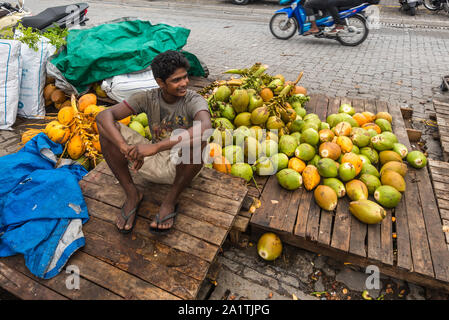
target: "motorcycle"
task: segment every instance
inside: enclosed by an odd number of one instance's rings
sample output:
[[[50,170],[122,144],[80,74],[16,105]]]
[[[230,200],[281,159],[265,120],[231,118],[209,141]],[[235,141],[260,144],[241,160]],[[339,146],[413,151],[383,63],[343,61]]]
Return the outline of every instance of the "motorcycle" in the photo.
[[[424,0],[424,5],[428,10],[433,11],[445,10],[448,14],[449,12],[449,0]]]
[[[332,17],[326,12],[321,11],[321,15],[316,18],[316,23],[321,32],[314,35],[316,37],[336,40],[346,46],[357,46],[365,41],[369,32],[366,13],[364,11],[369,5],[380,3],[376,0],[373,0],[354,7],[339,7],[339,16],[346,21],[345,29],[333,34],[329,33],[334,22]],[[278,39],[286,40],[292,37],[295,33],[302,34],[310,29],[311,23],[307,21],[307,17],[303,5],[303,0],[295,0],[290,3],[290,6],[276,11],[272,17],[269,24],[271,33]]]
[[[75,4],[48,8],[36,15],[31,15],[31,13],[24,8],[24,0],[19,0],[18,5],[14,6],[8,3],[0,3],[0,9],[4,8],[10,12],[3,19],[13,15],[15,19],[10,19],[8,26],[13,26],[20,22],[25,27],[30,27],[37,30],[44,31],[52,27],[56,24],[61,28],[69,28],[75,25],[84,25],[89,19],[86,17],[89,5],[86,3],[77,3]]]
[[[412,16],[415,16],[416,14],[416,10],[418,6],[423,4],[423,1],[421,0],[399,0],[400,6],[401,4],[400,10],[407,12]]]

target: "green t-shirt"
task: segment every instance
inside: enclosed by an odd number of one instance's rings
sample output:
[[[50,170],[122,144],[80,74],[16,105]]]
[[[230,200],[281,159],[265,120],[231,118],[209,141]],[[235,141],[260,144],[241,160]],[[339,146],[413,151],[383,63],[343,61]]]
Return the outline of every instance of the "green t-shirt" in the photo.
[[[185,96],[181,98],[172,104],[167,103],[162,97],[162,91],[159,87],[154,89],[142,91],[134,94],[125,101],[133,110],[137,114],[144,112],[148,115],[150,129],[154,143],[169,137],[174,129],[187,129],[193,126],[193,121],[197,112],[204,110],[209,112],[207,101],[200,95],[194,91],[188,89]]]

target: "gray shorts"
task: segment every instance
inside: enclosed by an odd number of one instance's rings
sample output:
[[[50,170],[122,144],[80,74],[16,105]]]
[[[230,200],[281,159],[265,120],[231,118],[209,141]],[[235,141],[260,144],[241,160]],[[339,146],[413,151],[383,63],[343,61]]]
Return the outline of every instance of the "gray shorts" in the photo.
[[[154,183],[161,184],[173,184],[176,176],[176,161],[172,161],[172,157],[176,157],[176,155],[170,155],[171,150],[166,150],[145,158],[142,167],[138,170],[138,174],[142,175],[146,179]],[[120,132],[127,143],[131,145],[140,144],[151,144],[151,141],[145,138],[134,130],[120,123]],[[130,167],[133,164],[129,163]],[[200,172],[195,176],[196,178]]]

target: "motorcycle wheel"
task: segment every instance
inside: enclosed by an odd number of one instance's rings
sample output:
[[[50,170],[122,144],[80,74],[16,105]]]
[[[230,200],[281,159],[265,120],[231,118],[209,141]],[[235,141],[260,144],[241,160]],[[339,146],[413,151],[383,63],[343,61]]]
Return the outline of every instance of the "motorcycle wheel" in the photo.
[[[424,7],[431,11],[435,11],[440,10],[441,6],[441,2],[433,0],[424,0],[423,3]],[[436,4],[437,2],[438,4],[438,5]]]
[[[249,0],[233,0],[233,3],[239,5],[245,5],[249,3]]]
[[[347,19],[348,23],[347,27],[348,31],[341,31],[337,33],[337,39],[342,45],[349,46],[356,46],[364,42],[368,36],[369,30],[367,26],[366,19],[358,15],[355,15]],[[359,36],[354,38],[355,35],[359,35]],[[357,30],[353,30],[354,27]]]
[[[271,33],[278,39],[286,40],[292,37],[296,32],[298,28],[296,20],[293,18],[288,18],[287,13],[275,13],[271,19],[269,24]]]
[[[416,7],[410,7],[410,14],[411,16],[415,16],[416,14]]]

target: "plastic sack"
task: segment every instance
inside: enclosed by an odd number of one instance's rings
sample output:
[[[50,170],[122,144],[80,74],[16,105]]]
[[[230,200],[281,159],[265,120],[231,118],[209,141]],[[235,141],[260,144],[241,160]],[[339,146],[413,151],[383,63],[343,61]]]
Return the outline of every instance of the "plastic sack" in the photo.
[[[14,40],[6,40],[0,39],[0,130],[11,130],[12,125],[15,123],[18,111],[19,97],[19,93],[22,70],[20,54],[21,50],[21,42]]]
[[[22,77],[19,94],[18,115],[27,118],[43,118],[45,115],[45,102],[43,94],[46,80],[46,66],[48,58],[51,55],[56,51],[56,47],[50,44],[48,39],[44,37],[41,37],[38,47],[38,51],[35,51],[26,44],[21,44],[22,73]]]
[[[118,102],[128,99],[131,95],[135,93],[143,90],[147,90],[159,87],[153,75],[151,68],[149,68],[142,72],[125,74],[116,76],[106,79],[102,83],[101,88],[105,91],[108,97]]]

